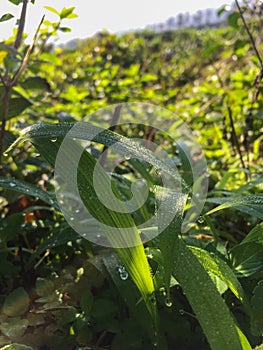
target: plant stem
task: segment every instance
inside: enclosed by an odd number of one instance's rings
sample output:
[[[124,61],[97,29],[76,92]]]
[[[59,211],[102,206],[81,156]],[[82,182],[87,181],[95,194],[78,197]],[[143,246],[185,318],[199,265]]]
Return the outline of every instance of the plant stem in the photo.
[[[2,111],[2,120],[0,132],[0,169],[1,167],[3,151],[3,144],[5,131],[7,118],[8,118],[9,106],[9,100],[10,102],[12,88],[10,86],[6,85],[5,84],[5,89],[4,93]]]
[[[235,0],[235,2],[242,20],[243,23],[248,35],[252,46],[255,53],[260,64],[260,67],[263,68],[263,62],[260,55],[255,43],[255,41],[249,28],[244,17],[240,6],[238,2],[238,0]]]
[[[243,158],[242,153],[240,147],[240,146],[236,132],[233,118],[232,114],[232,110],[230,106],[227,106],[227,109],[230,122],[231,130],[232,135],[234,144],[238,153],[240,160],[241,163],[243,168],[246,169],[246,167]]]
[[[22,39],[25,25],[28,0],[23,0],[23,4],[21,14],[19,21],[18,31],[17,34],[16,39],[14,44],[14,48],[17,49],[21,46]]]
[[[244,142],[247,155],[247,160],[249,163],[249,138],[248,131],[253,129],[253,117],[252,115],[253,107],[258,98],[260,91],[260,84],[263,78],[263,62],[260,55],[256,45],[255,41],[246,21],[241,8],[238,2],[238,0],[235,0],[236,5],[240,15],[242,21],[249,38],[250,42],[258,60],[260,66],[260,70],[254,80],[254,91],[251,104],[251,109],[250,107],[249,113],[246,119],[246,129],[244,132]]]

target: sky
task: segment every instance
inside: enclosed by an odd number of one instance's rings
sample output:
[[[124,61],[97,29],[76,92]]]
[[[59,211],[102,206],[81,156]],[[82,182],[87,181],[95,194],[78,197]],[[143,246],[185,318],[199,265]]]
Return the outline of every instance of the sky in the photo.
[[[133,29],[143,28],[147,25],[166,21],[170,17],[174,16],[180,12],[184,13],[186,12],[195,13],[198,9],[213,8],[218,8],[226,4],[230,4],[234,0],[162,0],[160,1],[154,0],[56,0],[36,0],[34,5],[30,4],[29,7],[26,25],[26,32],[32,35],[44,13],[47,20],[56,21],[56,16],[44,8],[44,6],[51,6],[60,11],[64,7],[76,7],[75,12],[79,17],[75,19],[65,20],[64,25],[72,28],[72,33],[61,33],[59,37],[58,44],[63,43],[75,38],[84,38],[90,36],[103,29],[106,29],[111,32],[121,32]],[[18,17],[21,9],[21,5],[15,6],[7,0],[0,0],[0,17],[6,13],[10,13]],[[16,20],[11,20],[4,23],[0,23],[0,41],[9,37],[12,33],[12,28]]]

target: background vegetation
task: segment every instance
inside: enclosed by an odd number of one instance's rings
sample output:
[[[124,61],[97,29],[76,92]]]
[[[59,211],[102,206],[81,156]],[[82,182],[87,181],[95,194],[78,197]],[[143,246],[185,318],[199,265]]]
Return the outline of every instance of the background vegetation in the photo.
[[[60,11],[50,8],[59,17],[55,23],[44,21],[31,46],[25,45],[23,39],[23,20],[14,31],[14,36],[0,44],[0,109],[2,117],[0,148],[3,154],[1,158],[0,237],[0,345],[23,344],[11,349],[121,349],[125,348],[134,349],[261,349],[263,330],[263,196],[263,177],[262,166],[263,154],[262,45],[262,15],[260,11],[253,17],[245,6],[240,9],[246,20],[246,28],[238,11],[229,17],[229,27],[199,30],[186,29],[157,33],[149,31],[130,33],[119,36],[104,32],[80,42],[74,49],[54,47],[47,42],[50,37],[69,29],[63,26],[63,19],[74,17],[74,7]],[[178,229],[187,206],[179,212],[178,218],[161,239],[133,249],[105,249],[86,240],[75,233],[67,223],[59,209],[54,193],[53,169],[57,148],[65,134],[75,122],[108,105],[135,101],[145,101],[163,107],[181,117],[193,130],[204,150],[209,170],[209,191],[203,214],[187,233],[180,237]],[[154,166],[146,167],[147,161],[136,164],[128,159],[117,167],[112,181],[125,198],[129,198],[131,182],[148,169],[148,180],[153,186],[158,184]],[[107,141],[102,136],[100,144],[92,142],[84,160],[92,167]],[[181,165],[181,176],[185,178],[187,169],[178,147],[167,140],[169,155]],[[138,136],[147,139],[148,129],[136,125],[134,134],[124,128],[116,131],[127,137]],[[42,122],[40,127],[30,128],[19,141],[30,140],[9,152],[8,147],[19,137],[21,129]],[[164,135],[156,135],[155,142],[164,142]],[[90,171],[82,162],[88,176],[82,181],[89,181]],[[10,19],[12,14],[3,14],[1,21]],[[149,204],[145,211],[151,212],[153,207]],[[24,1],[12,0],[16,5]]]

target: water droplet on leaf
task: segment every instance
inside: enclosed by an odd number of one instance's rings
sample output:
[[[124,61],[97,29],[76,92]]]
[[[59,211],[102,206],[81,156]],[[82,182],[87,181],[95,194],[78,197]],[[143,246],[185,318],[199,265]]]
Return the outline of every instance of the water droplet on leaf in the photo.
[[[170,298],[167,298],[165,301],[165,305],[168,307],[172,307],[173,304]]]
[[[159,167],[157,170],[156,168],[156,173],[158,176],[162,175],[162,171]]]
[[[10,187],[16,187],[16,184],[11,182],[9,184]]]
[[[57,138],[52,138],[50,141],[54,143],[57,141]]]
[[[200,216],[198,220],[198,223],[202,224],[203,222],[204,224],[204,220],[205,221],[203,216]]]
[[[127,271],[126,271],[124,266],[120,266],[119,265],[118,270],[121,280],[127,280],[129,276]]]

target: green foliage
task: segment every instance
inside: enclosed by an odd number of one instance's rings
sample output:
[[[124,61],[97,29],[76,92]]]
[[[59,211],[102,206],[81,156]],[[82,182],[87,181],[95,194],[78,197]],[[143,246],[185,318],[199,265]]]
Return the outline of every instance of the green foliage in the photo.
[[[87,347],[97,347],[121,350],[129,345],[129,349],[244,349],[259,348],[262,341],[263,241],[262,210],[263,206],[262,149],[262,88],[255,78],[259,74],[257,58],[245,33],[239,13],[235,12],[229,16],[229,27],[199,31],[190,29],[157,33],[147,31],[117,35],[102,32],[77,44],[74,49],[48,46],[48,38],[71,29],[62,25],[65,19],[75,18],[74,6],[60,10],[46,6],[57,18],[56,22],[44,21],[32,51],[22,42],[16,47],[12,42],[17,38],[11,38],[0,44],[0,71],[2,79],[0,86],[0,113],[6,125],[1,141],[5,155],[1,162],[0,195],[0,288],[0,345],[5,349],[79,349]],[[145,126],[134,124],[132,128],[119,127],[114,130],[104,130],[94,113],[88,129],[79,130],[73,137],[90,141],[90,145],[78,163],[78,184],[83,202],[97,220],[113,227],[132,228],[137,245],[126,248],[105,249],[77,234],[66,222],[55,199],[53,169],[60,144],[74,124],[98,109],[120,102],[142,101],[153,102],[182,117],[191,127],[204,150],[209,170],[209,193],[202,215],[185,234],[181,234],[180,228],[188,207],[193,179],[188,160],[184,153],[184,142],[175,142],[160,132],[154,133],[154,141],[162,145],[178,167],[184,190],[180,199],[172,190],[165,194],[176,206],[176,217],[161,235],[143,245],[136,224],[156,211],[152,203],[160,200],[160,184],[155,170],[160,169],[176,179],[173,167],[157,158],[144,147],[131,142],[130,138],[137,137],[148,139],[151,134]],[[106,193],[105,181],[110,178],[113,191],[117,198],[130,199],[132,183],[139,178],[147,179],[150,189],[149,202],[132,215],[108,209],[100,203],[93,186],[93,171],[103,147],[109,147],[116,143],[118,154],[127,158],[110,175],[99,167],[100,184]],[[87,233],[101,234],[102,228],[90,217],[87,221]],[[67,163],[74,160],[79,144],[73,140],[71,150],[64,156]],[[248,17],[260,43],[261,26],[257,19]],[[117,243],[111,230],[106,231],[107,240]],[[0,23],[13,18],[13,14],[3,14]],[[131,243],[129,235],[123,234],[124,243]],[[169,132],[179,126],[171,122]],[[22,0],[8,0],[18,6]],[[156,229],[146,227],[141,233]],[[23,64],[26,68],[17,76]]]

